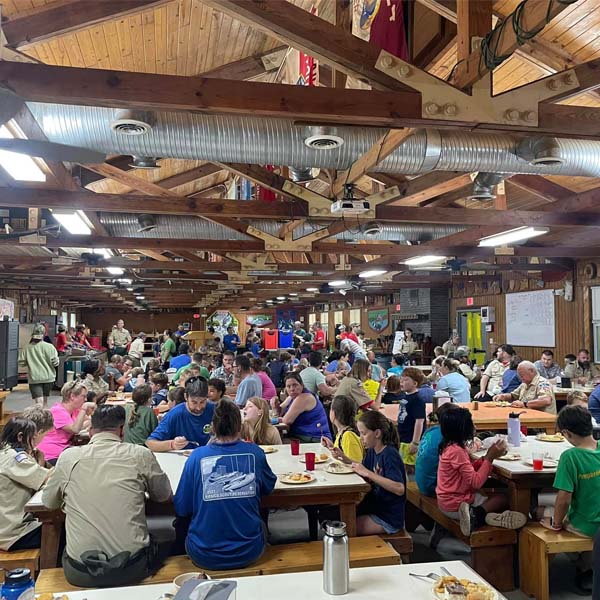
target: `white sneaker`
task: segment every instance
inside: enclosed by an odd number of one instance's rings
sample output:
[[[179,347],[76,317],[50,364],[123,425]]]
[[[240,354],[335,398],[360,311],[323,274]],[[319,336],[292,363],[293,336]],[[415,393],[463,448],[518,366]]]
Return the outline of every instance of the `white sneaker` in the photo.
[[[525,526],[528,520],[526,515],[515,511],[507,510],[502,513],[488,513],[486,516],[486,524],[492,526],[500,527],[514,530],[519,529]]]
[[[472,532],[471,515],[471,505],[465,502],[461,503],[458,511],[459,515],[459,522],[462,535],[469,537]]]

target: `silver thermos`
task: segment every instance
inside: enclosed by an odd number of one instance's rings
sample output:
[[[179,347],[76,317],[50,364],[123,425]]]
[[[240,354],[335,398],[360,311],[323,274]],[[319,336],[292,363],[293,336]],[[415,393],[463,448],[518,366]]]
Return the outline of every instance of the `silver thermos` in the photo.
[[[349,589],[349,543],[345,523],[340,521],[326,521],[323,526],[324,530],[323,545],[323,586],[325,593],[333,595],[340,595],[348,593]]]

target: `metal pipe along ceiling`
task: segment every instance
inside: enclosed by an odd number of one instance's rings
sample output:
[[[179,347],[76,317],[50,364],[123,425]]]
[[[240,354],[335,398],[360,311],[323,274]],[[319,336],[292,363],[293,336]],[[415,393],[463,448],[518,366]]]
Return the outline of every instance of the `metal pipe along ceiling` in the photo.
[[[346,169],[372,146],[383,133],[384,129],[357,127],[335,127],[335,133],[345,141],[339,148],[326,150],[310,148],[304,144],[304,139],[312,133],[310,126],[295,126],[291,120],[225,115],[208,115],[185,113],[152,113],[152,129],[143,135],[126,135],[115,133],[110,125],[120,111],[109,108],[27,103],[48,138],[52,141],[89,148],[111,154],[115,154],[258,164],[267,164]],[[519,140],[508,135],[439,130],[420,130],[403,143],[397,150],[372,170],[376,171],[411,175],[436,170],[449,171],[544,174],[588,176],[600,177],[600,142],[594,141],[552,138],[553,153],[565,160],[559,164],[532,164],[519,156]]]

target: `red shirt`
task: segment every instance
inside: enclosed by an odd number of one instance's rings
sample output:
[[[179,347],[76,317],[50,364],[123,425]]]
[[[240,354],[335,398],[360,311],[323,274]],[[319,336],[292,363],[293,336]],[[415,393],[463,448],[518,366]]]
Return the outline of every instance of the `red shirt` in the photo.
[[[55,342],[55,346],[57,350],[57,351],[62,352],[66,351],[67,341],[66,333],[62,332],[56,335]]]
[[[315,331],[314,341],[312,345],[312,351],[318,351],[322,349],[325,349],[326,345],[325,340],[325,334],[324,330],[320,329]]]
[[[469,452],[454,443],[444,450],[439,459],[436,493],[439,508],[448,512],[457,512],[462,502],[472,503],[476,492],[482,487],[492,472],[492,465],[490,461],[480,459],[471,463]]]

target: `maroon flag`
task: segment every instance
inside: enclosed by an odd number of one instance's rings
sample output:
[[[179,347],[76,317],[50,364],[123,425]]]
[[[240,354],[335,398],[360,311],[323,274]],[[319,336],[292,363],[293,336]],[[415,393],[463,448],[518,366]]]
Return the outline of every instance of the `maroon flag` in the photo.
[[[403,7],[402,0],[378,0],[375,2],[365,2],[372,5],[370,36],[370,42],[382,49],[404,60],[408,60],[408,50],[406,38]]]

